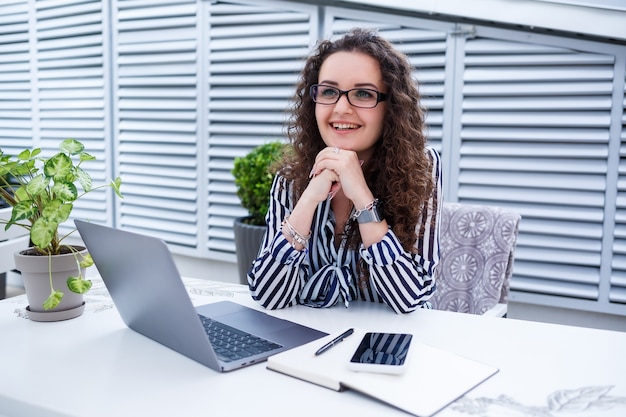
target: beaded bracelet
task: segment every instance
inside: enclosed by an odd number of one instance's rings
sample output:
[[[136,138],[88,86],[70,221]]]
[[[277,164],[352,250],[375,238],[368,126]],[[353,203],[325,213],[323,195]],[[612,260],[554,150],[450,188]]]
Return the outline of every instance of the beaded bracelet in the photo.
[[[300,244],[305,248],[311,236],[310,231],[308,235],[304,236],[297,232],[288,220],[289,215],[282,221],[282,226],[287,226],[289,236],[293,239],[291,243],[292,248],[296,249],[296,242]]]

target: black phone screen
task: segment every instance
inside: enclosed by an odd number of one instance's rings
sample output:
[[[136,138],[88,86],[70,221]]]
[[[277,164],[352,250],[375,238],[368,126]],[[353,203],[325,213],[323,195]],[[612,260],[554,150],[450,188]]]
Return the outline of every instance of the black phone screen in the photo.
[[[412,334],[396,333],[377,333],[371,332],[365,334],[362,340],[351,359],[351,362],[356,363],[382,365],[400,366],[404,364],[412,338]]]

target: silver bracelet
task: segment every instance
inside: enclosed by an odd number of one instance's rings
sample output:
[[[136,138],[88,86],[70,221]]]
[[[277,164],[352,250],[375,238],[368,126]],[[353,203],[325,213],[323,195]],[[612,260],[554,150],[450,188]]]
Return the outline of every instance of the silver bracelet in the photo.
[[[372,210],[373,208],[377,206],[379,200],[378,199],[374,199],[374,200],[367,204],[364,208],[360,209],[355,209],[354,213],[352,214],[351,219],[355,220],[364,212]]]
[[[289,236],[293,239],[291,243],[292,248],[296,249],[296,242],[299,243],[305,248],[311,236],[311,233],[305,236],[302,235],[298,232],[295,229],[288,220],[289,216],[288,216],[282,221],[282,226],[287,226]]]

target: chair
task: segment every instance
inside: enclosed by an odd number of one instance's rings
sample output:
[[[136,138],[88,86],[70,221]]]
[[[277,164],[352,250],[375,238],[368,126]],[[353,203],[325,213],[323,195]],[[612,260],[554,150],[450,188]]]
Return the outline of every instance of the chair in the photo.
[[[6,298],[6,285],[7,275],[13,271],[15,267],[14,258],[14,253],[22,249],[27,249],[29,241],[28,230],[18,226],[14,226],[5,231],[5,224],[0,221],[0,299]],[[0,220],[6,220],[10,219],[11,213],[11,207],[7,208],[0,208]]]
[[[441,260],[435,273],[436,289],[431,302],[435,309],[502,317],[506,316],[510,277],[512,273],[515,247],[521,218],[519,214],[499,207],[459,203],[443,202],[440,229],[440,242]]]

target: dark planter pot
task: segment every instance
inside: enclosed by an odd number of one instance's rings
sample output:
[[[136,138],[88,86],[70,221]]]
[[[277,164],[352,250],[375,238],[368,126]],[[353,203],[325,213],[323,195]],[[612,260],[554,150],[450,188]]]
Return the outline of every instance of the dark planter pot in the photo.
[[[234,219],[234,229],[236,252],[240,283],[247,285],[247,274],[253,261],[256,259],[265,234],[266,226],[251,225],[243,222],[249,217],[242,217]]]

